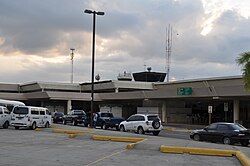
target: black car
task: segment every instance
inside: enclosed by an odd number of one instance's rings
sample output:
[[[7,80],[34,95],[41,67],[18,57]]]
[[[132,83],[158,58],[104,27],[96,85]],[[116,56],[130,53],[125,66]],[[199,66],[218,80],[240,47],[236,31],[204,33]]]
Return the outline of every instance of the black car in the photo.
[[[199,129],[195,130],[190,133],[190,138],[195,140],[196,141],[202,141],[221,142],[225,144],[228,144],[241,143],[242,146],[247,146],[249,145],[250,135],[250,131],[244,127],[240,124],[236,123],[232,123],[218,122],[219,123],[214,123],[208,126],[203,129]]]
[[[52,114],[52,119],[54,124],[55,123],[62,122],[63,120],[63,116],[65,115],[61,112],[56,112]]]

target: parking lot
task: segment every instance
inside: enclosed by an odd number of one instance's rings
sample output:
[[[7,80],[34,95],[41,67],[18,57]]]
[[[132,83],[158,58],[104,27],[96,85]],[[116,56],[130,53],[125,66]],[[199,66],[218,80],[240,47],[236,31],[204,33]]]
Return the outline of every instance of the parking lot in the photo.
[[[52,128],[41,128],[41,130],[37,131],[23,129],[17,130],[11,127],[8,129],[0,129],[1,136],[0,137],[0,165],[3,166],[9,165],[18,166],[26,166],[33,165],[40,166],[49,165],[53,166],[72,165],[76,166],[91,165],[97,166],[100,165],[117,165],[121,166],[126,165],[191,165],[211,165],[215,166],[219,165],[236,166],[242,165],[236,157],[225,157],[187,154],[163,153],[159,151],[161,145],[184,147],[188,147],[211,148],[229,150],[239,150],[245,153],[249,158],[250,152],[250,148],[248,147],[233,146],[218,144],[179,139],[148,135],[142,135],[126,132],[127,133],[109,130],[91,129],[84,127],[66,126],[58,124],[53,126]],[[131,137],[144,138],[144,140],[136,144],[133,149],[128,149],[126,148],[129,142],[107,141],[92,140],[92,135],[124,137]],[[84,131],[84,133],[78,134],[71,138],[69,138],[69,134],[63,133],[55,133],[54,130],[63,130],[61,129]]]

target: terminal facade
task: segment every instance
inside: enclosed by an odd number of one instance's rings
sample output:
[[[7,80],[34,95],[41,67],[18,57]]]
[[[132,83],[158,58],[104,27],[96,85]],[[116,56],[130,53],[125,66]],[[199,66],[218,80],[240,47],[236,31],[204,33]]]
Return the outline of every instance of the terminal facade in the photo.
[[[209,121],[209,107],[211,110],[211,122],[217,122],[222,121],[242,123],[246,127],[250,127],[250,91],[245,91],[242,76],[236,76],[232,77],[226,77],[202,79],[177,81],[173,82],[153,82],[123,81],[113,80],[94,82],[94,111],[110,111],[116,116],[127,118],[131,115],[137,113],[147,113],[158,114],[163,122],[168,123],[194,124],[201,125],[208,125]],[[73,109],[82,109],[86,112],[90,111],[91,83],[83,83],[79,84],[75,83],[59,83],[37,82],[32,83],[16,84],[0,83],[0,98],[5,99],[22,101],[27,105],[47,107],[51,112],[62,112],[66,113]]]

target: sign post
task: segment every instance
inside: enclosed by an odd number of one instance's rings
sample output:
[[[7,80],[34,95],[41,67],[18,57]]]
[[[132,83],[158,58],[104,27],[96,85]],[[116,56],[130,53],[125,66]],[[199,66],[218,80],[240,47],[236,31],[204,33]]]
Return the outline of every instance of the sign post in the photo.
[[[228,108],[228,103],[224,103],[224,108],[225,116],[225,120],[227,123],[227,113],[229,109]]]
[[[211,123],[211,116],[213,107],[212,106],[208,106],[208,110],[209,118],[209,126]]]

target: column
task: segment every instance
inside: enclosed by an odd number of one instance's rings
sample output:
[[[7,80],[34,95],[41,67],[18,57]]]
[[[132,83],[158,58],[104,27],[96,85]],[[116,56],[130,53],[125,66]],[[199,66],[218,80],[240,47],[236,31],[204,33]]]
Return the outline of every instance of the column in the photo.
[[[234,117],[233,121],[236,122],[239,120],[239,100],[234,100],[234,110],[233,111],[234,115],[233,113]]]
[[[71,111],[72,107],[72,102],[73,101],[69,100],[67,102],[67,113],[69,113]]]
[[[167,122],[167,117],[166,119],[167,115],[167,103],[165,100],[162,104],[162,122]]]

